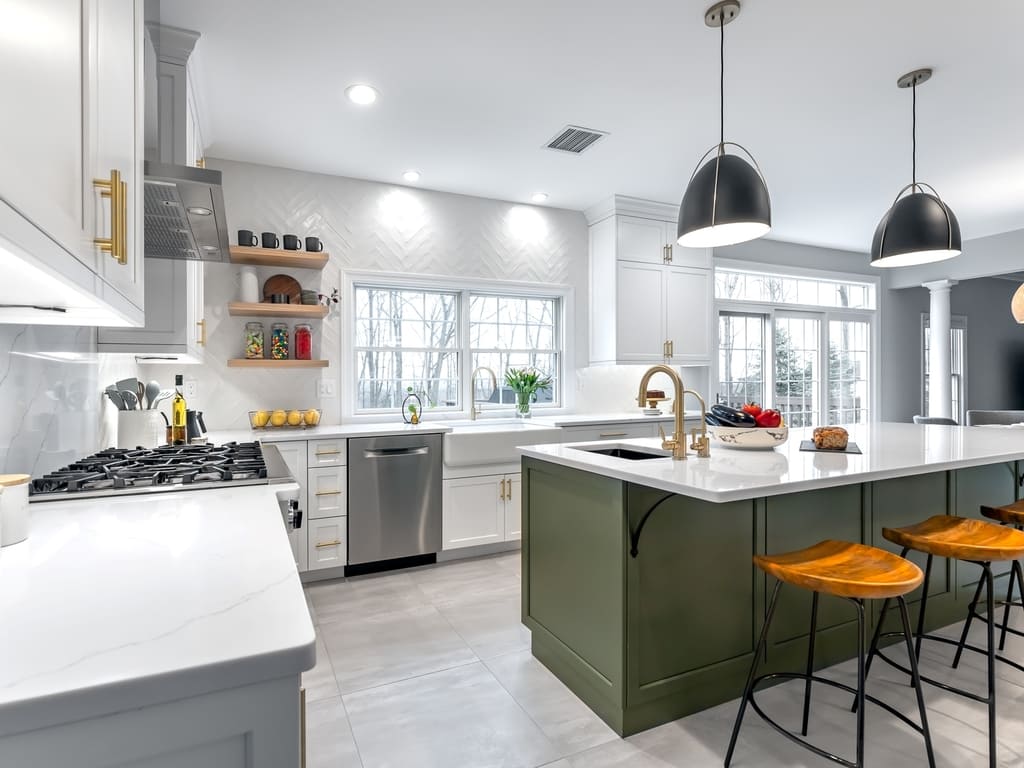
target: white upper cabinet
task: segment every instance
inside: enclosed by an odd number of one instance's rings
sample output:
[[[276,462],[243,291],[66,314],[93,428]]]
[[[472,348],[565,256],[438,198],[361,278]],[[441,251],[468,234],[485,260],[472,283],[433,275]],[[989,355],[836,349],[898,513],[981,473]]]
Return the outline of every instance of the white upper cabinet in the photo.
[[[0,25],[4,39],[0,53],[0,100],[8,118],[0,121],[0,264],[12,279],[0,287],[1,321],[71,325],[139,325],[143,320],[141,222],[142,179],[141,70],[142,1],[135,0],[0,0]],[[116,170],[121,183],[109,186]]]
[[[590,227],[590,364],[641,364],[710,365],[713,345],[713,274],[710,249],[687,249],[675,244],[674,206],[617,197],[587,212]]]

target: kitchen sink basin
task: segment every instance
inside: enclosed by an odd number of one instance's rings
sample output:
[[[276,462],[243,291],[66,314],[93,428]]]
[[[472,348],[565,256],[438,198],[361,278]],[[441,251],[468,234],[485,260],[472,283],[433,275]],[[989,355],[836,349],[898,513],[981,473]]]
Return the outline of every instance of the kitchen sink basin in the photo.
[[[619,447],[587,447],[577,449],[589,452],[608,456],[630,460],[644,460],[653,459],[666,458],[670,455],[666,453],[654,453],[631,448]]]
[[[450,422],[452,431],[444,435],[444,462],[449,467],[519,462],[518,446],[555,443],[562,442],[562,430],[557,427],[535,424],[519,419],[458,422]]]

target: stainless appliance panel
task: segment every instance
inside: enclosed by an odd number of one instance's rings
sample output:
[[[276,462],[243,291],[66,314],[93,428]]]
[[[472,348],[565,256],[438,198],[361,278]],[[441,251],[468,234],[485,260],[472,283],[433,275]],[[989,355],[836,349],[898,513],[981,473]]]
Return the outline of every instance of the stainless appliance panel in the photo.
[[[348,446],[348,564],[352,565],[439,552],[442,545],[442,436],[437,434],[350,439]]]

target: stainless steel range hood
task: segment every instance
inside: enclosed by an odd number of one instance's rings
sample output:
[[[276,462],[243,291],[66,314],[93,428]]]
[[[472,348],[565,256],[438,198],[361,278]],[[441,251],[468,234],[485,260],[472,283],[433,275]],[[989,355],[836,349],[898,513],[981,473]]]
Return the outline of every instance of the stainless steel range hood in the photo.
[[[202,261],[229,261],[228,231],[219,171],[186,165],[190,160],[186,148],[191,116],[189,112],[187,63],[200,36],[197,32],[159,24],[158,19],[146,22],[153,53],[146,69],[146,116],[147,128],[144,197],[144,230],[145,256],[149,258]]]
[[[227,261],[229,257],[229,244],[220,171],[196,167],[173,165],[147,161],[145,165],[144,222],[145,256],[151,258],[215,261]]]

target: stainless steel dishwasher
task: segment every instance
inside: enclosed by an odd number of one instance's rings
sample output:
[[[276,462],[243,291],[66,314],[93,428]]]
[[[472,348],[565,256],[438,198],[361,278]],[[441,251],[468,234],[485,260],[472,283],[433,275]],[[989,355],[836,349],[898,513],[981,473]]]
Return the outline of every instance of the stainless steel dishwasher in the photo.
[[[439,433],[350,439],[348,445],[348,560],[349,566],[436,553],[442,549],[442,437]]]

